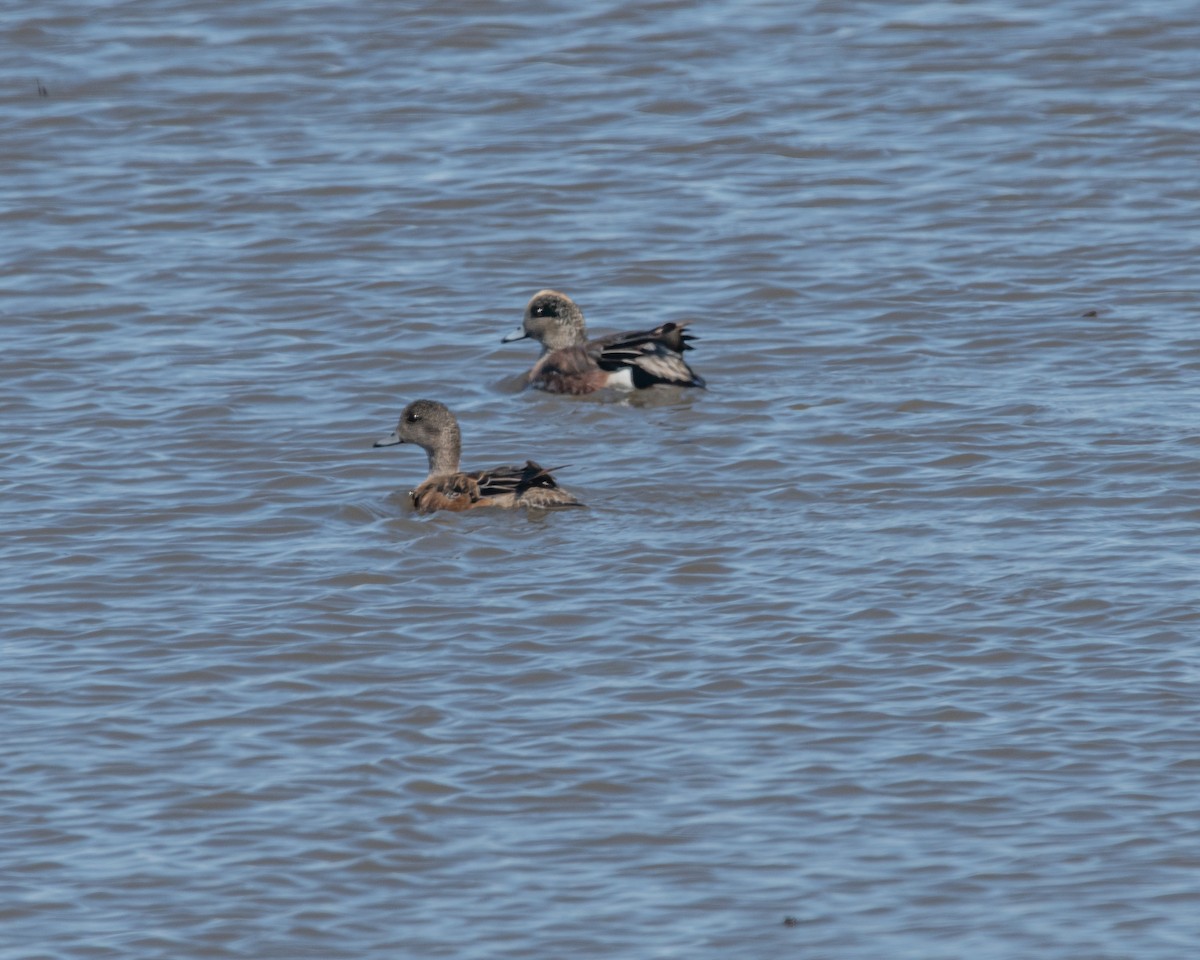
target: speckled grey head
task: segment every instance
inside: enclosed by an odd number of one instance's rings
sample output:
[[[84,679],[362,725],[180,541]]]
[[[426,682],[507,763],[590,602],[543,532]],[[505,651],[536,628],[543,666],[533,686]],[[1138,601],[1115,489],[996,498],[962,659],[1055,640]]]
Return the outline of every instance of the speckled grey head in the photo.
[[[452,473],[457,470],[461,449],[461,435],[457,420],[445,405],[437,401],[421,399],[410,403],[403,410],[397,428],[391,435],[376,442],[375,447],[389,446],[404,443],[416,444],[424,449],[428,455],[431,474]]]
[[[503,338],[502,342],[508,342],[528,337],[538,341],[548,351],[586,343],[585,321],[581,309],[567,295],[551,290],[541,290],[532,297],[527,306],[521,327]]]

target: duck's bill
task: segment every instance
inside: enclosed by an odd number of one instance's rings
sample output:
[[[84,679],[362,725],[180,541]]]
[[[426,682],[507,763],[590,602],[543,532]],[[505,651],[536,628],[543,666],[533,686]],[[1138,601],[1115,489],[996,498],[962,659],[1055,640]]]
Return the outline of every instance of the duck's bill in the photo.
[[[523,326],[522,326],[503,337],[501,342],[505,343],[527,338],[528,335]]]
[[[399,435],[398,432],[394,432],[387,437],[377,440],[373,445],[373,447],[383,447],[400,444],[404,442]]]

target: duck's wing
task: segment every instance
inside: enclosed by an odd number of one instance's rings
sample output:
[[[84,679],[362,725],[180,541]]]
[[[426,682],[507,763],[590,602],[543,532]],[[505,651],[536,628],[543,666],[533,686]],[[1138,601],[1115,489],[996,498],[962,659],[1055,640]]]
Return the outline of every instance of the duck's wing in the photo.
[[[634,387],[640,388],[659,383],[681,386],[703,387],[706,383],[683,359],[682,352],[691,349],[690,342],[698,338],[686,331],[686,324],[669,322],[650,330],[614,334],[589,342],[587,352],[601,369],[615,371],[625,368],[630,369]]]
[[[575,497],[559,487],[552,474],[554,468],[545,468],[530,460],[522,466],[502,466],[479,472],[471,475],[478,485],[480,495],[501,506],[527,506],[544,508],[567,506],[584,506]]]
[[[588,347],[603,347],[632,345],[646,341],[653,341],[672,351],[679,353],[695,349],[690,344],[700,338],[688,330],[688,322],[667,322],[649,330],[629,331],[607,335],[589,341]]]

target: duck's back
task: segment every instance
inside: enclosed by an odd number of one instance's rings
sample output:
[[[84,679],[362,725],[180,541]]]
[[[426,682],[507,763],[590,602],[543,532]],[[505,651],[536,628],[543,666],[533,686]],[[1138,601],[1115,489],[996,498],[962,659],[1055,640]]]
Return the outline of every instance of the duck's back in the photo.
[[[550,470],[530,461],[522,466],[501,466],[477,472],[462,472],[431,477],[413,492],[413,506],[420,513],[431,513],[437,510],[462,511],[485,507],[508,509],[523,507],[542,509],[584,505],[572,495],[558,486]]]
[[[688,343],[695,337],[685,332],[685,324],[669,322],[651,330],[626,332],[608,335],[577,345],[565,347],[547,352],[530,371],[529,382],[536,387],[554,393],[581,395],[608,387],[641,389],[657,384],[702,388],[706,382],[682,359],[682,351],[693,349]]]

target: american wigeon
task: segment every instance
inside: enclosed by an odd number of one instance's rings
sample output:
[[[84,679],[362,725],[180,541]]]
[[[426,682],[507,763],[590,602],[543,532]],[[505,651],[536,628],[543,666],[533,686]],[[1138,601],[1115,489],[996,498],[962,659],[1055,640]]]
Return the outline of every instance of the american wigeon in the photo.
[[[527,375],[527,382],[534,387],[554,393],[583,395],[608,387],[639,389],[661,384],[689,387],[704,387],[706,382],[683,361],[682,352],[693,349],[688,342],[696,338],[685,332],[686,323],[668,322],[648,331],[619,333],[588,340],[582,311],[570,297],[552,290],[541,290],[533,296],[527,305],[521,327],[503,338],[502,343],[530,337],[542,344],[542,355]]]
[[[397,429],[389,436],[374,443],[375,448],[414,442],[427,452],[430,474],[411,494],[414,509],[421,513],[431,513],[437,510],[463,511],[483,507],[515,508],[526,507],[543,509],[584,505],[568,492],[558,487],[550,469],[544,468],[529,459],[523,467],[501,466],[474,472],[460,472],[461,434],[457,420],[445,405],[434,400],[415,400],[404,408]]]

